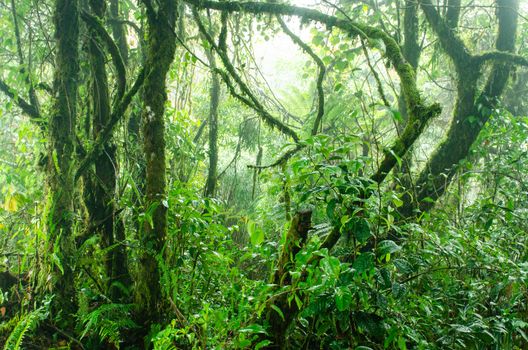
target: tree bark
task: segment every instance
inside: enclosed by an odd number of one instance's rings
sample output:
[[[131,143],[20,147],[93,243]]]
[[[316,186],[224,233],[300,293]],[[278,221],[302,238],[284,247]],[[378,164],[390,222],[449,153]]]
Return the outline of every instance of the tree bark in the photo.
[[[461,6],[461,0],[449,0],[447,6],[448,6],[446,14],[446,22],[448,26],[452,29],[456,29],[458,26],[460,16]]]
[[[212,51],[206,50],[207,59],[211,68],[210,102],[208,123],[209,129],[209,165],[208,174],[206,182],[205,193],[205,197],[214,197],[216,192],[218,159],[218,112],[220,92],[220,84],[218,76],[216,72],[216,62]]]
[[[117,173],[118,163],[115,144],[111,140],[103,146],[104,150],[100,153],[95,161],[95,174],[86,174],[85,181],[86,191],[90,197],[87,204],[90,218],[95,233],[101,236],[101,248],[106,251],[105,264],[108,294],[112,300],[118,300],[122,298],[122,289],[114,283],[119,283],[126,286],[130,283],[130,279],[126,262],[126,253],[123,244],[119,244],[124,241],[124,226],[117,217],[116,198]],[[106,56],[102,49],[102,40],[96,31],[91,28],[88,48],[92,75],[91,97],[93,109],[92,114],[92,138],[95,142],[111,119],[110,96],[108,85],[108,79],[106,71]],[[90,0],[90,6],[93,14],[100,19],[104,17],[106,10],[105,0]]]
[[[312,210],[306,210],[304,211],[299,211],[292,219],[290,228],[287,232],[285,242],[283,246],[277,263],[277,267],[271,278],[271,283],[275,284],[281,287],[292,284],[290,272],[295,264],[295,256],[301,250],[305,243],[307,238],[308,232],[311,227],[311,222]],[[285,348],[285,343],[287,330],[300,310],[295,301],[288,302],[288,293],[282,293],[274,300],[269,302],[264,313],[269,324],[270,328],[270,336],[272,343],[266,349],[281,349]],[[282,312],[282,316],[275,310],[272,306],[279,308]]]
[[[49,129],[49,153],[47,169],[48,195],[48,207],[47,222],[49,255],[53,256],[51,272],[55,296],[52,309],[55,316],[60,314],[65,327],[73,327],[73,315],[76,310],[76,296],[74,283],[75,247],[73,238],[74,228],[73,202],[75,190],[74,181],[75,171],[74,167],[77,100],[79,65],[79,15],[78,0],[55,0],[54,19],[56,46],[54,84],[55,97],[53,103],[53,110],[50,116]]]
[[[493,65],[492,70],[485,86],[481,93],[477,91],[479,79],[482,75],[482,62],[479,56],[472,56],[463,43],[453,32],[446,22],[439,15],[429,0],[421,0],[421,6],[431,27],[436,33],[443,48],[453,61],[458,76],[457,87],[457,97],[453,120],[445,141],[441,144],[430,158],[424,169],[418,176],[416,183],[417,193],[414,199],[408,195],[400,212],[404,218],[412,217],[417,210],[426,211],[432,208],[436,200],[443,195],[456,171],[456,167],[468,154],[479,133],[489,118],[496,103],[506,85],[511,68],[509,64],[497,62]],[[498,34],[496,41],[497,50],[510,52],[514,51],[518,14],[518,0],[497,0]]]
[[[403,23],[404,27],[402,51],[403,56],[415,71],[415,80],[416,78],[417,70],[421,53],[421,48],[418,39],[419,30],[418,13],[418,5],[415,1],[407,0],[405,2]],[[400,92],[398,102],[399,108],[403,121],[403,126],[408,121],[408,115],[403,92]]]
[[[123,23],[118,21],[113,21],[111,26],[114,39],[116,42],[125,65],[128,63],[128,47],[126,37],[126,31]],[[110,14],[112,18],[116,20],[121,18],[120,10],[119,5],[119,0],[110,0]],[[122,17],[126,20],[126,15]]]
[[[148,27],[148,45],[146,63],[147,72],[145,77],[143,99],[144,107],[142,116],[143,122],[143,148],[146,160],[146,180],[145,209],[151,214],[151,221],[147,220],[139,234],[142,251],[140,255],[137,278],[135,288],[135,297],[139,310],[140,321],[146,326],[160,319],[161,311],[161,301],[160,272],[158,267],[157,258],[161,251],[166,237],[167,223],[166,170],[164,112],[167,99],[166,86],[166,76],[174,57],[176,45],[174,34],[175,23],[177,15],[177,5],[175,0],[161,0],[157,10],[150,6],[150,2],[146,0]]]

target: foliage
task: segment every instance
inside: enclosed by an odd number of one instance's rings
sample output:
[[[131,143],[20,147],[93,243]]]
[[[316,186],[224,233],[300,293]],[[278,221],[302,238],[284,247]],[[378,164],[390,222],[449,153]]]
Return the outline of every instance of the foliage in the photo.
[[[92,1],[75,10],[76,0],[6,1],[0,8],[0,247],[0,342],[4,348],[168,349],[525,349],[528,342],[528,125],[526,102],[528,23],[503,20],[526,17],[527,6],[516,0],[450,2],[434,7],[428,0],[304,3],[309,9],[278,2],[182,1]],[[80,50],[78,70],[50,34],[50,28],[90,18],[94,21],[77,25],[80,36],[71,40],[72,48]],[[59,90],[70,84],[69,94],[76,97],[70,128],[56,108],[65,95]],[[211,117],[213,75],[221,81],[217,125]],[[442,106],[443,113],[426,123],[408,117],[427,112],[433,101]],[[288,235],[301,229],[297,213],[311,214],[306,236]],[[212,173],[216,174],[216,195],[207,197],[204,184]],[[517,51],[501,46],[500,41],[519,44]],[[218,158],[217,169],[209,169],[209,158]],[[69,132],[53,134],[50,124]],[[411,55],[418,57],[417,67],[410,67]],[[206,136],[216,130],[217,145]],[[421,129],[417,139],[403,137]],[[457,23],[446,21],[458,10]],[[58,16],[58,10],[75,13],[71,16]],[[72,77],[60,80],[66,68]],[[169,13],[178,13],[178,18],[163,18]],[[493,85],[509,79],[505,88]]]
[[[112,344],[115,348],[119,349],[122,341],[122,330],[132,330],[138,327],[136,323],[131,318],[131,313],[132,305],[114,304],[104,304],[99,306],[92,311],[81,316],[81,321],[84,329],[79,339],[85,338],[88,335],[95,333],[99,337],[101,341],[105,341],[109,344]]]
[[[47,299],[42,306],[34,310],[20,316],[17,322],[6,341],[3,350],[17,350],[22,349],[22,346],[24,339],[28,334],[28,332],[34,331],[37,326],[39,322],[46,319],[49,315],[49,306],[52,299]]]

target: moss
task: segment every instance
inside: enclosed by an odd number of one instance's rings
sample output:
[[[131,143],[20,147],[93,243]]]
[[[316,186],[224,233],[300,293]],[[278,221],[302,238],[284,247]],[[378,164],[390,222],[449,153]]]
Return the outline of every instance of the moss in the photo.
[[[147,221],[140,232],[139,237],[142,248],[139,261],[139,269],[134,291],[136,302],[139,306],[138,314],[141,322],[150,323],[158,321],[161,314],[161,301],[160,274],[156,257],[161,251],[166,236],[167,226],[166,182],[165,131],[164,118],[165,104],[167,100],[166,87],[166,76],[175,55],[176,43],[174,36],[174,31],[176,20],[176,2],[171,0],[164,0],[159,2],[159,11],[155,14],[151,8],[148,12],[148,47],[146,64],[147,70],[144,83],[143,133],[143,149],[146,161],[146,171],[145,210],[152,209],[152,227]]]
[[[73,239],[73,200],[75,191],[74,182],[75,133],[77,114],[77,98],[79,63],[79,12],[77,0],[56,0],[54,13],[55,37],[57,43],[54,82],[56,92],[53,108],[50,118],[48,139],[50,143],[47,169],[49,192],[47,209],[47,229],[50,241],[48,252],[49,256],[55,256],[52,273],[53,285],[55,296],[52,308],[54,313],[61,313],[66,329],[73,327],[73,314],[76,308],[74,282],[74,265],[75,247]]]

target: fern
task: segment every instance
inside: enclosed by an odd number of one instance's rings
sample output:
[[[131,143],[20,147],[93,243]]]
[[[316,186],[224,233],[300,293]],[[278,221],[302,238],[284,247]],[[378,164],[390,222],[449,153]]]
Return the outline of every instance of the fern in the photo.
[[[37,324],[48,316],[48,312],[49,304],[46,304],[41,307],[31,312],[20,317],[20,318],[7,340],[4,346],[3,350],[19,350],[26,335],[29,331],[36,327]]]
[[[128,329],[137,328],[138,326],[132,321],[130,313],[133,305],[127,304],[120,304],[112,303],[102,305],[82,317],[82,321],[85,329],[81,336],[82,339],[90,332],[95,332],[100,336],[101,340],[105,340],[112,344],[119,349],[119,345],[121,337],[119,332],[123,329]]]

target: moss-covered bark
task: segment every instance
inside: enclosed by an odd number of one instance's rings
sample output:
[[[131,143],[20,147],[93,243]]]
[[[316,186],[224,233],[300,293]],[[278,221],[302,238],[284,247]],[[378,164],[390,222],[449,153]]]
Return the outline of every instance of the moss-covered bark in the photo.
[[[205,189],[205,196],[210,197],[214,196],[216,191],[217,177],[218,153],[218,112],[220,92],[220,84],[218,76],[216,72],[216,61],[211,51],[207,51],[207,57],[211,70],[210,100],[208,121],[209,131],[209,166]]]
[[[89,212],[89,218],[93,231],[101,237],[101,246],[106,252],[104,264],[106,272],[108,295],[113,299],[117,300],[121,298],[121,289],[114,284],[118,282],[125,286],[129,284],[130,280],[126,263],[126,253],[123,244],[118,244],[124,240],[124,226],[119,220],[115,204],[116,194],[117,169],[118,165],[115,145],[111,140],[103,146],[103,151],[99,154],[94,162],[95,166],[95,173],[86,173],[84,177],[85,181],[86,206]],[[92,137],[95,142],[111,119],[110,97],[106,67],[106,54],[102,50],[103,46],[102,39],[96,30],[90,28],[89,32],[88,47],[92,80],[90,89],[92,105],[91,115],[92,119]],[[104,0],[90,0],[91,10],[96,17],[103,18],[106,11],[106,5]]]
[[[167,228],[166,167],[164,127],[164,118],[165,104],[167,100],[166,85],[166,76],[174,57],[176,45],[174,34],[175,23],[177,15],[177,5],[175,0],[163,0],[158,2],[159,7],[155,10],[147,1],[148,33],[148,44],[146,66],[147,70],[144,85],[143,101],[144,105],[143,114],[143,148],[146,160],[146,182],[145,205],[152,218],[152,226],[147,219],[139,237],[142,251],[138,265],[139,269],[135,286],[135,297],[142,323],[148,324],[158,319],[161,312],[161,290],[159,280],[160,274],[157,261],[165,240]]]
[[[270,282],[281,287],[290,285],[292,281],[290,272],[295,263],[295,256],[301,250],[305,243],[307,238],[308,232],[311,227],[311,219],[312,213],[311,210],[299,211],[293,218],[291,222],[290,228],[286,234],[285,241],[278,259],[276,269],[273,274]],[[278,297],[268,302],[264,315],[270,327],[270,340],[273,342],[266,349],[281,349],[286,348],[285,342],[287,330],[299,311],[296,301],[288,302],[288,293],[281,293]],[[274,308],[279,308],[283,314],[281,316]]]
[[[398,139],[385,153],[385,158],[382,162],[382,166],[373,177],[378,182],[382,182],[397,162],[397,158],[403,157],[422,131],[428,121],[440,113],[440,108],[438,104],[427,106],[424,102],[416,85],[415,70],[405,59],[398,44],[390,35],[378,28],[337,18],[312,9],[283,4],[266,2],[241,2],[235,1],[223,2],[203,0],[185,0],[186,2],[201,8],[215,9],[225,13],[242,12],[257,14],[270,14],[288,16],[298,16],[305,20],[311,20],[325,24],[328,28],[337,27],[352,36],[358,36],[366,40],[380,40],[385,46],[384,55],[392,64],[400,79],[402,93],[409,117],[408,128],[413,128],[417,130],[403,130],[403,137]],[[194,11],[194,16],[200,30],[210,44],[216,50],[230,75],[236,81],[243,92],[248,96],[249,100],[234,93],[226,73],[222,75],[232,93],[246,104],[256,110],[270,126],[276,127],[284,133],[290,135],[297,143],[298,137],[295,132],[276,120],[264,110],[258,101],[254,99],[247,86],[242,81],[223,50],[219,49],[205,29],[199,18],[197,11]],[[286,159],[303,147],[299,145],[288,152],[270,167],[280,164]]]
[[[453,29],[457,28],[460,16],[461,6],[461,0],[449,0],[447,6],[446,17],[445,15],[447,25],[452,29]]]
[[[61,314],[66,326],[72,326],[73,314],[76,309],[76,302],[74,282],[75,246],[73,239],[74,229],[73,201],[75,192],[74,179],[75,138],[79,61],[79,13],[77,0],[56,0],[54,11],[55,34],[56,44],[54,84],[55,96],[49,122],[49,153],[47,169],[49,191],[48,196],[48,208],[47,223],[49,252],[53,265],[52,269],[53,285],[55,297],[53,310],[55,314]]]
[[[402,54],[407,61],[413,68],[416,73],[421,53],[421,47],[418,40],[419,31],[418,14],[418,5],[415,1],[407,0],[405,2],[403,22],[403,35]],[[401,92],[398,101],[399,109],[404,123],[406,123],[408,119],[407,108],[405,101],[403,92]]]
[[[492,109],[505,87],[509,76],[510,66],[502,62],[495,63],[485,86],[482,92],[478,93],[478,81],[482,76],[482,59],[478,56],[472,56],[467,49],[460,38],[456,36],[446,22],[442,19],[428,0],[421,0],[421,6],[431,26],[437,35],[444,51],[449,55],[455,66],[457,74],[457,96],[453,120],[446,139],[437,149],[429,159],[424,169],[419,175],[416,183],[417,193],[414,198],[407,197],[404,205],[401,209],[402,216],[407,217],[412,216],[417,208],[423,211],[431,208],[436,200],[445,192],[456,170],[457,164],[468,155],[470,149],[490,115]],[[513,52],[517,28],[517,18],[518,0],[497,0],[498,32],[496,43],[497,50]]]
[[[119,0],[110,0],[110,15],[114,21],[111,22],[112,33],[115,40],[119,49],[121,55],[125,64],[128,62],[128,46],[126,36],[126,31],[123,23],[118,20],[122,18],[127,18],[127,13],[122,17],[120,13]]]

